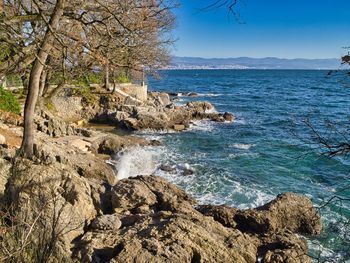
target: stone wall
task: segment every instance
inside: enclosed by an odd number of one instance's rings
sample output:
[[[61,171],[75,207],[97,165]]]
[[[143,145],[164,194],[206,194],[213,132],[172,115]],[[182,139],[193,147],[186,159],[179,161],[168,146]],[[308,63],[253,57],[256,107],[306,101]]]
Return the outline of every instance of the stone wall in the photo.
[[[147,99],[147,89],[148,89],[147,85],[139,85],[128,83],[124,83],[126,84],[118,84],[117,88],[122,91],[135,98],[142,101],[146,101]]]

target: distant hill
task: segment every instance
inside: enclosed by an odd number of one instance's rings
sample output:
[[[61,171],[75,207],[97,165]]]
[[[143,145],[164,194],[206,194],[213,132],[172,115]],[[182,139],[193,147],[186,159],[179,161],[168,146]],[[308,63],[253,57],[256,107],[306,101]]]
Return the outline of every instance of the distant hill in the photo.
[[[341,65],[340,59],[335,58],[325,59],[304,59],[300,58],[294,59],[285,59],[272,57],[260,58],[241,57],[235,58],[211,58],[189,57],[173,57],[171,63],[166,69],[339,69]]]

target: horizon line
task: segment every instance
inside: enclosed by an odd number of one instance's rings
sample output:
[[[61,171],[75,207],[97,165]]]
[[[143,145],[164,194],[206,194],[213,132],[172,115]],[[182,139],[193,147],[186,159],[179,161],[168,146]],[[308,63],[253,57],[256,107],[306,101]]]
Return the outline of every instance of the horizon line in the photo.
[[[243,58],[262,59],[269,58],[276,59],[295,60],[299,59],[310,60],[328,60],[335,59],[340,60],[341,58],[342,57],[336,58],[337,57],[329,58],[305,58],[301,57],[291,58],[285,58],[269,56],[263,57],[252,57],[248,56],[226,57],[209,57],[191,56],[185,56],[173,55],[171,57],[186,58],[190,58],[209,59],[230,59]]]

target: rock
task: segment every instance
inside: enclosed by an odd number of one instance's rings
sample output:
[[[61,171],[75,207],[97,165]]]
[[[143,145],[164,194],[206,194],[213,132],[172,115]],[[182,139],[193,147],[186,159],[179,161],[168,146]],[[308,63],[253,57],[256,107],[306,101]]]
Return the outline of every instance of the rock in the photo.
[[[201,205],[196,207],[196,209],[204,215],[213,217],[214,220],[219,222],[226,227],[235,228],[236,226],[236,222],[234,221],[234,217],[237,211],[237,209],[225,206],[225,205],[216,206],[210,205]]]
[[[166,93],[163,92],[158,95],[158,99],[161,105],[166,106],[172,103],[171,102],[169,95]]]
[[[0,144],[5,144],[6,142],[6,140],[5,135],[4,137],[1,133],[0,135]]]
[[[70,142],[70,145],[79,149],[84,152],[87,152],[91,147],[91,143],[83,140],[81,139],[75,139]]]
[[[21,116],[11,112],[7,112],[2,110],[0,110],[0,121],[5,124],[10,125],[22,126],[23,124],[23,117],[21,117]]]
[[[252,231],[258,233],[274,232],[279,229],[286,229],[294,233],[313,235],[321,233],[322,225],[319,213],[317,211],[313,206],[311,201],[306,197],[292,193],[283,193],[285,194],[278,195],[276,199],[265,205],[257,208],[237,212],[234,219],[237,223],[237,228],[243,231]]]
[[[115,215],[103,215],[98,217],[94,219],[91,225],[92,229],[99,230],[118,230],[121,226],[122,224],[118,216],[114,214]]]
[[[54,251],[53,255],[70,255],[72,247],[72,241],[84,233],[84,228],[85,224],[89,224],[96,216],[97,212],[92,197],[92,190],[87,180],[83,178],[72,168],[56,163],[49,165],[37,165],[30,161],[17,159],[16,168],[17,176],[11,176],[9,180],[5,193],[8,201],[13,209],[14,217],[20,222],[24,222],[29,226],[26,232],[30,230],[34,232],[29,238],[35,242],[39,239],[44,244],[49,244],[52,237],[51,234],[56,233],[57,242],[55,242]]]
[[[166,172],[171,173],[175,172],[176,170],[177,169],[173,166],[165,164],[161,164],[163,165],[160,165],[159,169]]]
[[[79,126],[83,126],[89,123],[88,122],[88,121],[84,119],[80,120],[79,120],[74,123]]]
[[[100,138],[92,143],[91,148],[94,153],[112,155],[124,149],[125,148],[133,146],[142,146],[151,145],[155,146],[159,145],[160,142],[155,140],[149,141],[141,137],[133,136],[119,136],[111,134],[110,135],[106,135]]]
[[[186,129],[185,125],[181,124],[175,124],[173,127],[174,130],[177,131],[182,131]]]
[[[157,196],[149,189],[147,185],[137,180],[131,179],[122,180],[117,183],[113,188],[111,197],[112,207],[115,211],[123,211],[137,208],[142,206],[146,206],[150,207],[154,206],[157,202]]]
[[[223,114],[223,119],[224,117],[225,121],[229,121],[230,122],[234,121],[234,115],[231,113],[226,112]]]
[[[198,96],[198,93],[194,92],[191,92],[187,93],[187,96],[191,97],[195,97]]]
[[[89,262],[106,262],[110,261],[123,262],[220,262],[256,263],[257,248],[252,238],[233,229],[228,228],[196,211],[192,206],[194,202],[186,193],[161,178],[152,176],[142,176],[134,178],[121,180],[113,189],[114,194],[120,193],[118,206],[126,208],[121,216],[122,228],[115,231],[87,231],[77,243],[74,255],[78,261]],[[146,206],[151,204],[152,208],[141,214],[131,206],[141,207],[140,205]]]
[[[4,193],[5,189],[5,186],[9,177],[10,177],[10,173],[11,163],[4,159],[3,160],[0,156],[0,197],[2,197]],[[1,203],[1,199],[0,201]]]
[[[190,102],[186,104],[186,108],[187,107],[193,110],[200,112],[205,112],[209,111],[214,110],[214,106],[210,103],[208,102],[204,102],[199,101],[195,102]]]
[[[193,173],[195,172],[191,169],[189,169],[185,168],[184,170],[183,168],[182,174],[183,176],[187,176],[195,174]]]
[[[175,186],[170,184],[165,180],[159,177],[151,176],[137,176],[139,177],[130,178],[119,181],[113,188],[111,197],[112,207],[115,211],[122,211],[131,210],[143,206],[147,206],[151,209],[156,210],[164,210],[169,211],[184,210],[188,209],[187,205],[191,205],[196,202],[187,194]]]

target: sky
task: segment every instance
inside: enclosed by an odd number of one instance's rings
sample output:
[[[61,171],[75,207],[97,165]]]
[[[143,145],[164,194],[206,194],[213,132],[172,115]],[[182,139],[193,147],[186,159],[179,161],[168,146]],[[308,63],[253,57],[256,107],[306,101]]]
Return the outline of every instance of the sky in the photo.
[[[236,9],[240,17],[238,22],[234,16],[229,14],[225,7],[207,11],[200,10],[217,0],[180,0],[181,4],[180,8],[175,11],[177,18],[177,23],[174,33],[176,40],[173,54],[177,56],[187,56],[211,58],[238,57],[244,56],[253,57],[307,58],[337,58],[349,51],[343,47],[350,47],[350,0],[242,0]]]

